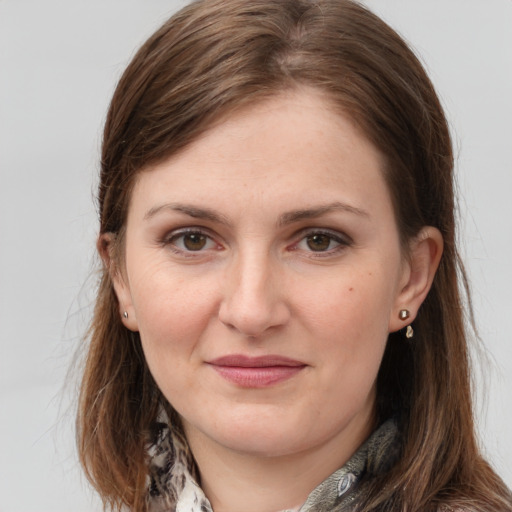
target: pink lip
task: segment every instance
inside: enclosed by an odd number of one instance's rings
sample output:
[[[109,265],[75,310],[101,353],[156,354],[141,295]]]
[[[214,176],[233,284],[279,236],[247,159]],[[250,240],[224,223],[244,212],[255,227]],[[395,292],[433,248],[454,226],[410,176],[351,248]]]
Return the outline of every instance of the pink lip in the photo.
[[[299,361],[280,356],[274,355],[255,357],[250,357],[242,355],[227,355],[207,362],[224,378],[240,387],[253,388],[262,388],[270,386],[291,378],[307,366],[307,365]]]

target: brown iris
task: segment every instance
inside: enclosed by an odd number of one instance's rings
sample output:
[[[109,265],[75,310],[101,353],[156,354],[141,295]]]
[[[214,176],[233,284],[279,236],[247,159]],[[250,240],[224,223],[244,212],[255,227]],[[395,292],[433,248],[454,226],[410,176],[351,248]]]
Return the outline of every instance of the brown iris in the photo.
[[[200,233],[188,233],[183,236],[183,244],[186,249],[190,251],[198,251],[204,248],[207,242],[207,237]]]
[[[307,237],[306,241],[309,248],[313,251],[324,251],[328,249],[330,245],[331,241],[331,237],[327,235],[323,234],[315,234]]]

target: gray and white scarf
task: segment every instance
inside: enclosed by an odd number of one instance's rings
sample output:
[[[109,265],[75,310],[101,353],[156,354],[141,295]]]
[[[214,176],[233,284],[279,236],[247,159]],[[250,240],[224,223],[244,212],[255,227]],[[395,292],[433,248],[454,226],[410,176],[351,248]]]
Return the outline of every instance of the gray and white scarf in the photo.
[[[212,507],[197,482],[197,473],[193,459],[184,436],[176,432],[165,424],[159,424],[155,430],[154,440],[148,448],[150,477],[148,490],[149,512],[212,512]],[[332,474],[312,491],[298,512],[342,512],[352,510],[364,491],[359,484],[365,475],[377,475],[387,471],[396,459],[399,449],[399,436],[395,420],[389,420],[380,426],[343,466]]]

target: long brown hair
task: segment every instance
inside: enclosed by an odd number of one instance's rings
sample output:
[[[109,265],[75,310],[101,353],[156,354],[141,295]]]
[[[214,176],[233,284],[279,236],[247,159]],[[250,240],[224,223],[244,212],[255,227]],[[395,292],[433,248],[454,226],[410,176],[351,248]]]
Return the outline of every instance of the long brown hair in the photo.
[[[479,454],[474,432],[464,301],[465,275],[457,253],[455,236],[452,146],[445,116],[435,91],[422,66],[403,40],[385,23],[362,6],[349,0],[199,0],[182,9],[160,28],[140,49],[120,80],[110,106],[104,133],[99,194],[100,234],[111,233],[114,244],[114,263],[122,261],[123,237],[130,195],[137,173],[183,149],[221,117],[287,89],[305,85],[323,90],[340,110],[352,118],[386,158],[385,176],[393,201],[403,245],[425,225],[437,226],[444,238],[444,253],[433,286],[415,321],[415,342],[407,344],[400,332],[391,334],[377,379],[377,412],[379,420],[398,415],[403,442],[400,459],[386,475],[370,484],[362,511],[435,510],[442,505],[468,507],[476,511],[512,510],[508,490]],[[153,381],[142,353],[139,336],[123,326],[108,267],[103,268],[82,384],[77,422],[79,454],[86,473],[108,506],[116,510],[125,505],[136,511],[146,511],[147,464],[145,442],[161,408],[172,411]]]

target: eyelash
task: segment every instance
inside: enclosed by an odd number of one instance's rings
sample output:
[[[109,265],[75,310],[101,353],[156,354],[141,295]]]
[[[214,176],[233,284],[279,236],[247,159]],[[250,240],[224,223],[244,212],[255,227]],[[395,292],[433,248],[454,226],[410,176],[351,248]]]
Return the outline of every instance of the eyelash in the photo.
[[[162,245],[168,247],[174,252],[179,255],[187,257],[194,257],[210,249],[221,250],[223,246],[216,242],[209,232],[199,228],[192,227],[175,232],[172,232],[161,241]],[[347,235],[343,235],[339,233],[320,229],[309,229],[298,234],[299,239],[286,248],[291,251],[297,251],[301,250],[299,245],[303,243],[308,244],[308,239],[317,236],[327,237],[329,246],[333,243],[338,244],[334,247],[319,251],[303,249],[306,254],[310,257],[318,258],[327,257],[337,254],[353,244],[352,240]],[[214,243],[215,247],[199,247],[197,251],[178,246],[176,242],[181,239],[183,245],[185,235],[193,236],[204,237],[206,245]]]

